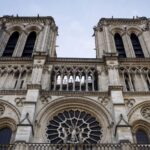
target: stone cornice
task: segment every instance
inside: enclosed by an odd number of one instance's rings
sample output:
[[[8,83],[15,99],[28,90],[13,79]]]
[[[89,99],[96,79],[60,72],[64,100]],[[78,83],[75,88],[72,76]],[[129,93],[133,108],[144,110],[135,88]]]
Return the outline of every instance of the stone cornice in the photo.
[[[55,24],[54,18],[50,16],[42,16],[44,17],[40,16],[42,17],[38,16],[29,16],[31,17],[22,16],[18,17],[20,16],[11,16],[8,15],[1,17],[0,20],[7,22],[17,23],[20,22],[36,23],[50,23],[48,24],[53,23]]]
[[[136,18],[101,18],[99,21],[97,26],[101,26],[100,27],[103,25],[110,25],[108,24],[115,25],[122,25],[126,24],[131,25],[140,25],[145,23],[150,20],[145,17],[138,17]]]
[[[105,62],[103,60],[103,59],[89,58],[60,58],[62,57],[58,58],[51,58],[53,57],[49,58],[47,63],[50,64],[50,63],[55,64],[65,63],[63,64],[68,63],[66,64],[71,63],[76,63],[74,64],[80,63],[78,64],[82,63],[91,64],[97,64]]]
[[[147,96],[145,95],[150,96],[150,91],[134,91],[132,92],[123,92],[123,95],[126,96]]]
[[[122,91],[123,87],[122,85],[111,85],[107,88],[109,88],[109,92],[111,92],[111,90],[116,90],[114,91],[118,90],[116,91]]]
[[[118,58],[118,60],[120,63],[125,62],[137,62],[135,63],[140,62],[149,62],[150,64],[150,58]]]
[[[125,66],[123,67],[128,66],[132,66],[130,67],[137,66],[141,66],[141,67],[145,66],[149,67],[150,62],[150,58],[119,58],[118,62],[119,60],[119,65],[121,66]]]
[[[90,91],[92,92],[88,91],[90,92],[82,91],[48,91],[42,90],[41,93],[41,95],[48,95],[53,96],[51,95],[62,96],[108,96],[108,92],[102,92],[96,91],[94,92]]]
[[[32,64],[33,58],[23,57],[0,57],[0,64],[16,64],[14,63],[21,64]]]
[[[25,95],[27,92],[27,90],[0,90],[0,95]]]
[[[90,91],[92,92],[88,91],[90,92],[83,91],[79,92],[81,91],[53,91],[39,90],[41,91],[41,95],[48,95],[53,96],[51,95],[62,96],[107,96],[109,95],[108,91],[102,92],[96,91],[94,92]],[[27,91],[28,90],[0,90],[0,95],[26,95]],[[134,91],[136,92],[123,92],[123,95],[126,96],[150,96],[150,91],[138,91],[140,92]],[[35,86],[30,86],[30,89],[35,89]],[[39,86],[38,87],[39,89]]]
[[[41,85],[39,84],[27,84],[27,89],[39,89],[40,90],[41,89]]]

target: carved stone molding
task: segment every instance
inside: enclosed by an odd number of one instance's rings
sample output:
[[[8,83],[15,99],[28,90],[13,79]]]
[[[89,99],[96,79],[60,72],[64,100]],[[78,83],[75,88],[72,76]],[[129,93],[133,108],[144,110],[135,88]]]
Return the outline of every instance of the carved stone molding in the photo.
[[[2,116],[4,114],[5,108],[4,106],[0,104],[0,116]]]
[[[107,106],[110,101],[111,100],[107,97],[98,97],[98,99],[101,103],[102,105]]]
[[[16,104],[18,107],[22,107],[23,105],[24,100],[25,102],[25,97],[18,97],[16,98],[15,99]]]
[[[27,90],[0,90],[0,94],[3,95],[25,95],[27,92]]]
[[[40,90],[41,89],[41,85],[39,84],[27,84],[27,89],[39,89]]]
[[[135,103],[135,99],[125,99],[125,103],[128,108],[132,108],[133,107]]]
[[[96,91],[98,92],[94,91],[93,92],[87,91],[89,92],[83,91],[48,91],[42,90],[41,93],[41,95],[50,95],[63,96],[61,95],[66,96],[106,96],[107,97],[108,96],[108,92],[100,92]]]
[[[122,91],[123,90],[123,86],[121,85],[109,85],[109,92],[112,90],[117,90]]]
[[[41,99],[42,104],[46,104],[47,103],[51,100],[51,96],[41,96],[40,101]]]

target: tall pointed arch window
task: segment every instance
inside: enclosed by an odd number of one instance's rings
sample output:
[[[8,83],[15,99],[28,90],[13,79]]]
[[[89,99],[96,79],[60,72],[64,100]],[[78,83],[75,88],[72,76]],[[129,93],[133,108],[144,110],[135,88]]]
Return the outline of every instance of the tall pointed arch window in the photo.
[[[144,130],[140,129],[136,131],[136,140],[138,144],[148,144],[149,143],[149,139],[148,135]]]
[[[136,57],[139,58],[143,58],[144,56],[142,48],[139,40],[137,36],[133,33],[132,33],[130,37],[131,39],[132,44],[135,54]]]
[[[19,38],[19,34],[17,31],[13,33],[10,37],[8,41],[2,56],[7,57],[12,57],[14,50],[17,44],[17,42]]]
[[[36,32],[32,31],[34,32],[32,32],[28,35],[27,40],[25,44],[25,46],[23,52],[22,57],[31,57],[32,55],[32,54],[34,47],[36,39]]]
[[[116,49],[118,53],[118,56],[122,58],[126,58],[126,55],[123,43],[122,39],[120,35],[121,34],[116,33],[114,36],[115,43]]]
[[[9,144],[11,139],[12,134],[12,130],[10,128],[6,127],[1,129],[0,130],[0,144]]]

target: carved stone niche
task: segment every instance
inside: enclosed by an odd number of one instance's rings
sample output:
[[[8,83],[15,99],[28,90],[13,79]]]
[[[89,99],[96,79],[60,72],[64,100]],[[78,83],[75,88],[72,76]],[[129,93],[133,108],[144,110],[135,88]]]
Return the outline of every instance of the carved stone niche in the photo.
[[[3,105],[0,105],[0,116],[2,116],[4,114],[5,108]]]
[[[141,109],[141,114],[143,117],[144,118],[150,121],[150,106],[146,106]]]

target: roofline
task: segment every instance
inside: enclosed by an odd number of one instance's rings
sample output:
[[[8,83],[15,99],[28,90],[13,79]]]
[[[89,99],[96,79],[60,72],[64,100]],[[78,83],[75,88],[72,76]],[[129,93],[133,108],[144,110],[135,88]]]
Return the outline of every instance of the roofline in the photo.
[[[109,23],[107,24],[112,23],[117,23],[115,22],[122,23],[126,23],[124,22],[129,23],[142,23],[146,21],[150,21],[150,19],[144,16],[142,17],[135,16],[137,17],[129,18],[112,18],[114,17],[108,18],[101,18],[98,23],[98,27],[100,25],[106,24]]]
[[[55,21],[53,17],[51,16],[38,16],[40,15],[34,16],[21,16],[15,15],[17,16],[11,15],[5,15],[1,17],[0,16],[0,20],[12,21],[16,20],[20,21],[19,20],[23,21],[24,20],[36,20],[40,21],[49,20],[53,22],[54,24],[55,22]]]

